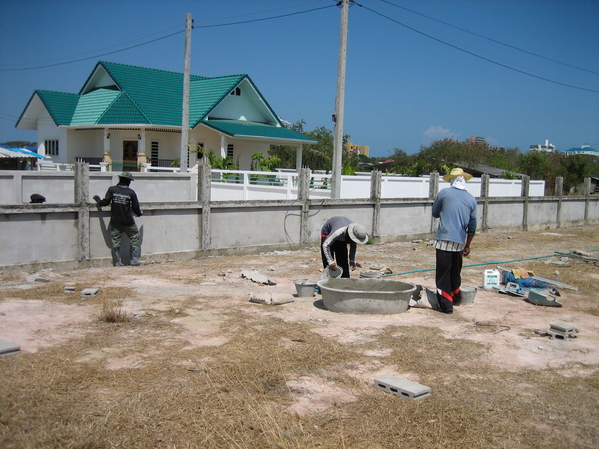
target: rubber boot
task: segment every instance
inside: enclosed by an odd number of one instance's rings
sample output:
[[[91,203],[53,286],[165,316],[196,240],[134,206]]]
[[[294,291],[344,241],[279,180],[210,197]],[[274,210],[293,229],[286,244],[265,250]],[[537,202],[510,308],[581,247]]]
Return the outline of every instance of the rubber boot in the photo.
[[[121,260],[120,251],[120,247],[114,247],[116,248],[112,248],[112,252],[113,266],[124,266]]]
[[[145,263],[138,258],[141,256],[141,250],[139,246],[133,246],[133,244],[130,248],[130,261],[131,265],[136,266],[138,266]]]

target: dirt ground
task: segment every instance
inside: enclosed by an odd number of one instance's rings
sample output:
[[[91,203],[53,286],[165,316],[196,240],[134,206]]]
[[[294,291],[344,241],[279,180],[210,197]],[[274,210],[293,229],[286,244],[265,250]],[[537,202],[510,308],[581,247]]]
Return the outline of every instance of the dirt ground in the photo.
[[[319,447],[371,448],[412,447],[589,447],[599,447],[599,264],[557,254],[580,250],[599,258],[599,225],[507,234],[487,232],[476,236],[463,270],[463,285],[479,287],[474,304],[457,307],[451,316],[422,307],[393,315],[359,315],[334,313],[326,310],[318,293],[312,298],[297,298],[294,279],[321,279],[321,264],[317,247],[231,257],[213,257],[184,262],[149,263],[139,267],[94,268],[68,272],[0,273],[0,338],[20,346],[21,354],[1,358],[0,446],[8,448],[76,447],[81,448],[136,447],[269,447],[290,448]],[[357,259],[363,266],[351,274],[387,268],[392,274],[383,278],[434,288],[434,249],[425,241],[360,245]],[[482,288],[484,270],[498,267],[528,269],[541,276],[556,278],[571,288],[559,287],[561,308],[536,306],[521,298]],[[375,377],[391,374],[431,387],[431,396],[415,402],[372,388]],[[548,331],[551,323],[568,323],[579,330],[575,338],[560,340],[534,333]],[[273,295],[294,301],[276,306],[249,302],[250,296],[265,298]],[[108,307],[124,313],[129,320],[111,324],[100,319]],[[277,284],[267,285],[249,280],[247,273],[261,274]],[[98,287],[99,295],[82,299],[82,289]]]

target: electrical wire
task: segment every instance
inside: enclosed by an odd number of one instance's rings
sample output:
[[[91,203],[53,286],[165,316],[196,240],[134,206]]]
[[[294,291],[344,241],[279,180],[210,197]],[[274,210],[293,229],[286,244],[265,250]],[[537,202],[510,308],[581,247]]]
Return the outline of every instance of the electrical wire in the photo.
[[[387,0],[378,0],[388,4],[394,6],[429,19],[465,32],[484,39],[516,50],[536,57],[560,64],[583,71],[594,74],[599,75],[599,72],[597,72],[580,67],[554,59],[520,48],[488,37],[471,31],[443,21],[393,3]]]
[[[31,70],[46,68],[70,64],[87,60],[91,59],[95,59],[104,56],[128,50],[149,44],[175,35],[180,34],[185,32],[185,30],[181,30],[174,33],[142,43],[138,44],[118,50],[112,51],[97,55],[70,61],[59,63],[43,65],[34,67],[24,68],[4,69],[0,69],[0,72],[16,71]]]
[[[39,62],[20,63],[0,66],[1,67],[6,67],[28,65],[48,63],[56,61],[60,61],[65,59],[69,59],[90,54],[108,50],[114,48],[119,47],[125,45],[165,33],[170,31],[174,29],[179,29],[185,26],[184,24],[173,27],[138,38],[107,47],[100,49],[83,53],[73,55],[66,57],[58,58],[47,60],[37,61]]]
[[[599,90],[581,87],[553,80],[540,76],[529,73],[523,70],[521,70],[493,60],[457,46],[425,33],[385,15],[366,6],[359,4],[357,5],[373,13],[424,36],[455,49],[491,63],[522,74],[531,77],[549,82],[555,84],[576,89],[595,93],[599,93]]]
[[[425,29],[446,39],[456,42],[461,45],[472,49],[482,54],[487,55],[496,59],[531,72],[532,72],[566,82],[572,84],[576,82],[562,78],[544,73],[531,68],[512,62],[514,61],[507,60],[498,56],[484,51],[480,49],[446,35],[443,34],[412,20],[389,9],[377,4],[374,0],[367,0],[376,5],[393,13],[398,15],[402,18],[411,22]],[[595,86],[580,84],[593,89]]]
[[[335,5],[327,5],[329,6],[320,7],[302,11],[291,13],[274,16],[263,18],[253,19],[249,20],[232,22],[220,24],[208,25],[204,25],[193,27],[196,28],[211,28],[218,27],[235,25],[251,23],[276,19],[312,12],[326,9],[337,6]]]
[[[153,43],[185,32],[185,28],[167,35],[141,43],[113,51],[96,54],[97,50],[93,52],[88,52],[83,54],[89,54],[94,53],[94,56],[80,58],[73,60],[49,64],[38,65],[33,67],[9,68],[0,68],[0,72],[20,71],[29,70],[33,70],[58,66],[75,63],[113,54],[139,47]],[[335,4],[284,14],[262,18],[243,21],[239,21],[220,24],[194,26],[194,29],[199,28],[210,28],[235,25],[277,19],[307,13],[326,9],[337,6]],[[274,11],[314,3],[321,0],[315,0],[317,1],[304,3],[298,5],[281,8],[273,10],[259,12],[247,14],[248,15],[260,14],[266,12]],[[107,48],[112,48],[120,46],[125,44],[119,44]],[[129,42],[133,42],[145,38],[140,38]],[[159,34],[162,32],[152,34],[154,35]],[[65,59],[66,58],[60,58],[56,60]],[[211,20],[219,20],[217,19],[208,19]]]

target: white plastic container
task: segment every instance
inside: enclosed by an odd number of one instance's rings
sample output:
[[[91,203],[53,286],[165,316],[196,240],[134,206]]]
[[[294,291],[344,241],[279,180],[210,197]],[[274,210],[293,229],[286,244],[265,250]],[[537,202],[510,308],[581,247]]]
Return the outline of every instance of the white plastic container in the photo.
[[[493,269],[486,269],[483,274],[483,285],[484,289],[491,289],[494,287],[500,287],[500,275],[499,270]]]

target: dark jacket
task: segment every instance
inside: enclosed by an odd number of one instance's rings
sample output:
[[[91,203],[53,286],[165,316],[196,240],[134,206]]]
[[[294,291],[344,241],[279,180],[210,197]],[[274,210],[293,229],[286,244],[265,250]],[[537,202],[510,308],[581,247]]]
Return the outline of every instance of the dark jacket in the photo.
[[[120,185],[109,187],[104,199],[100,200],[98,204],[101,206],[106,206],[111,203],[111,223],[118,225],[131,225],[136,224],[133,215],[134,213],[139,218],[142,214],[136,194],[131,188]]]

